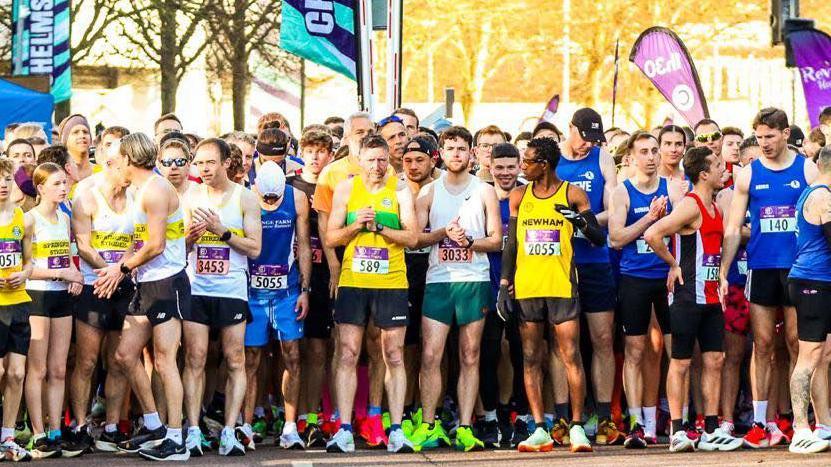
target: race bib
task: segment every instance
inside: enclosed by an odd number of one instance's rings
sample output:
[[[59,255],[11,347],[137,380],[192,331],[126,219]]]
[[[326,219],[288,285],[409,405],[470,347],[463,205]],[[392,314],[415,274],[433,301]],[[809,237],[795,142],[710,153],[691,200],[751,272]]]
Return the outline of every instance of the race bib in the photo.
[[[770,206],[761,208],[759,218],[761,233],[777,233],[796,232],[796,227],[795,206]]]
[[[67,254],[67,256],[49,256],[47,259],[47,269],[64,269],[69,268],[70,264],[70,258]]]
[[[654,254],[654,251],[651,246],[647,243],[643,237],[636,239],[637,254]],[[664,245],[669,246],[670,242],[670,237],[663,237]]]
[[[322,264],[324,255],[323,250],[321,239],[315,236],[311,236],[310,239],[312,255],[312,262],[318,264]]]
[[[103,251],[99,251],[99,254],[104,261],[108,264],[112,264],[120,262],[124,255],[124,251],[105,250]]]
[[[531,256],[561,256],[560,230],[527,230],[525,237],[525,254]]]
[[[16,241],[4,241],[0,243],[0,269],[11,269],[19,267],[22,263],[22,252],[20,243]]]
[[[133,241],[134,247],[134,251],[137,252],[143,247],[145,240],[148,236],[147,225],[145,224],[135,224],[134,227]]]
[[[206,246],[197,246],[196,273],[202,275],[227,275],[230,268],[230,247]]]
[[[258,265],[255,269],[251,271],[251,288],[263,290],[282,290],[287,289],[288,265]]]
[[[457,243],[445,237],[439,244],[438,249],[438,257],[439,263],[471,263],[473,258],[472,250],[462,247]]]
[[[740,275],[747,275],[748,269],[747,254],[746,250],[741,250],[741,254],[739,256],[737,260],[737,265],[738,271]]]
[[[705,254],[702,256],[701,269],[703,278],[705,282],[719,281],[719,275],[721,259],[720,254],[714,255],[709,255]]]
[[[355,248],[352,263],[352,268],[353,272],[369,274],[385,274],[389,273],[389,252],[387,248],[369,247],[363,247],[359,246]]]

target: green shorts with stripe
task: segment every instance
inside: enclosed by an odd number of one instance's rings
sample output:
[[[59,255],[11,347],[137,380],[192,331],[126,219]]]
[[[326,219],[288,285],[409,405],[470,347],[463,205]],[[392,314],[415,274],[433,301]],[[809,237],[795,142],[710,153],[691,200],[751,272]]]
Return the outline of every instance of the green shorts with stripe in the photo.
[[[454,321],[459,325],[465,325],[483,319],[489,309],[493,308],[494,300],[490,282],[459,282],[457,283],[426,283],[422,310],[424,316],[451,326]]]

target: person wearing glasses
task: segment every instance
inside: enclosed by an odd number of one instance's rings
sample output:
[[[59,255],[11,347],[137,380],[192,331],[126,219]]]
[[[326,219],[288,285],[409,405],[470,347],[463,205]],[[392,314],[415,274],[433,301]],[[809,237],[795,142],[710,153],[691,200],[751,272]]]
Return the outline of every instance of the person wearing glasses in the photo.
[[[477,168],[475,175],[481,180],[492,185],[495,184],[490,170],[491,160],[491,156],[494,146],[506,142],[505,135],[500,128],[494,125],[490,125],[478,131],[474,138],[474,145],[473,152],[476,157],[472,160]]]
[[[752,448],[768,447],[784,440],[782,432],[789,428],[790,422],[781,423],[785,429],[781,429],[773,418],[768,417],[768,397],[772,379],[775,332],[780,308],[784,308],[785,338],[791,359],[796,357],[797,330],[796,311],[789,296],[787,284],[788,272],[794,263],[797,241],[797,227],[796,204],[803,191],[817,176],[817,165],[787,148],[787,140],[790,132],[787,114],[782,109],[764,108],[755,116],[753,128],[762,156],[738,172],[726,227],[720,274],[722,297],[729,294],[728,273],[741,244],[741,231],[748,213],[750,218],[750,236],[746,247],[749,272],[746,291],[750,304],[750,317],[754,341],[753,352],[754,367],[750,374],[753,397],[754,425],[744,438],[745,445]],[[827,385],[823,385],[824,400],[828,400]],[[827,377],[827,367],[817,375]],[[779,360],[776,364],[787,368],[787,363]],[[823,395],[814,393],[815,398]]]
[[[183,126],[180,119],[174,113],[168,113],[159,117],[154,124],[154,129],[155,143],[159,145],[163,137],[169,133],[174,132],[183,132]]]
[[[614,375],[615,363],[613,350],[614,316],[617,295],[610,260],[609,251],[605,241],[595,246],[577,230],[574,239],[574,258],[579,278],[578,289],[581,310],[585,314],[593,350],[591,371],[593,385],[596,392],[597,444],[614,444],[623,437],[611,419],[611,401],[614,385]],[[617,183],[617,173],[613,157],[598,146],[605,141],[601,116],[593,109],[583,108],[576,111],[569,125],[568,136],[562,144],[562,157],[557,166],[557,173],[559,178],[583,189],[589,198],[591,210],[596,214],[598,222],[605,229],[608,219],[608,208],[611,194]],[[557,426],[555,432],[564,435],[563,426]],[[562,420],[564,414],[558,414]]]
[[[200,142],[195,149],[193,162],[203,183],[192,185],[187,193],[184,214],[187,231],[188,273],[192,289],[192,311],[183,321],[183,332],[185,348],[185,362],[182,378],[184,386],[186,415],[189,423],[186,444],[191,454],[201,454],[201,433],[199,426],[205,380],[205,367],[210,331],[218,332],[225,360],[227,375],[224,426],[221,433],[219,455],[244,455],[245,448],[236,438],[234,428],[242,406],[246,385],[244,342],[246,322],[250,319],[247,279],[248,258],[256,258],[261,252],[262,225],[258,200],[252,192],[228,178],[227,171],[231,156],[230,145],[221,139],[209,138]]]
[[[381,135],[387,142],[390,147],[390,164],[395,169],[396,173],[401,174],[403,170],[402,160],[406,145],[409,139],[408,132],[403,120],[394,114],[379,121],[377,127]]]
[[[530,411],[536,425],[535,431],[517,447],[520,452],[551,451],[555,442],[546,427],[542,391],[542,365],[546,360],[548,345],[543,338],[546,326],[556,338],[559,353],[564,366],[570,395],[572,420],[566,429],[572,452],[591,452],[592,448],[584,430],[582,421],[586,384],[580,353],[579,334],[579,303],[575,265],[575,250],[572,239],[577,230],[594,244],[606,244],[606,235],[593,214],[588,196],[583,188],[558,178],[557,167],[561,160],[560,149],[554,138],[532,138],[519,166],[530,184],[512,189],[509,199],[510,216],[507,241],[503,251],[500,284],[497,299],[497,311],[503,320],[518,319],[524,358],[525,389]],[[519,309],[515,310],[512,295],[518,300]]]
[[[180,198],[183,198],[190,188],[190,187],[196,183],[190,180],[191,155],[191,148],[184,134],[177,132],[172,132],[164,136],[161,142],[156,165],[159,172],[164,177],[172,184]]]
[[[705,118],[696,123],[693,127],[695,134],[694,147],[707,147],[718,157],[722,157],[723,134],[717,122],[709,118]]]

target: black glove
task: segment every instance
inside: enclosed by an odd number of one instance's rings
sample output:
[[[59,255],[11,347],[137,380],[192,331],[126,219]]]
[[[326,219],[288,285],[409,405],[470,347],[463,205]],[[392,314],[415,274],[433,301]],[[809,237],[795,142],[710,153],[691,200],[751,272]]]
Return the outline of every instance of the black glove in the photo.
[[[561,204],[555,205],[555,210],[566,218],[570,222],[579,230],[582,230],[586,228],[588,224],[588,222],[583,215],[575,211],[569,207]]]
[[[514,302],[510,294],[508,285],[500,285],[497,296],[496,308],[498,316],[505,322],[507,322],[511,320],[514,313]]]

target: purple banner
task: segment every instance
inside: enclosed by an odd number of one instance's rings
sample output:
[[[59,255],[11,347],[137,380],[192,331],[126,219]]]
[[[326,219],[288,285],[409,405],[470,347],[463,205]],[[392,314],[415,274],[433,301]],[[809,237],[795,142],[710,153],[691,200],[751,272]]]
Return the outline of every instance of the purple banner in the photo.
[[[794,61],[800,72],[808,114],[812,127],[817,127],[819,123],[819,115],[824,108],[831,106],[831,36],[821,31],[814,29],[790,32],[787,37],[793,54]]]
[[[694,63],[682,41],[673,31],[662,27],[653,27],[644,31],[635,42],[629,58],[650,80],[661,93],[685,119],[691,127],[703,119],[710,116]]]
[[[550,123],[554,123],[555,116],[558,109],[560,97],[559,94],[555,94],[550,100],[547,105],[542,115],[539,120],[540,122],[545,121]]]

